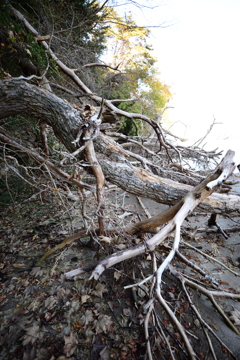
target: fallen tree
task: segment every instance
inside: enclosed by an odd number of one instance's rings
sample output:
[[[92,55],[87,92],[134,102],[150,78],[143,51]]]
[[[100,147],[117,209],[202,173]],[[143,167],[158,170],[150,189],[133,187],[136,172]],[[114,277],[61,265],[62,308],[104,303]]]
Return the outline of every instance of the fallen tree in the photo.
[[[51,126],[56,136],[65,146],[70,152],[69,157],[76,151],[76,147],[74,143],[78,130],[83,123],[81,116],[81,111],[76,109],[70,104],[44,89],[30,84],[23,80],[19,79],[7,79],[0,82],[0,118],[2,119],[19,114],[25,114],[36,118]],[[142,196],[143,195],[158,202],[169,205],[173,205],[183,197],[192,187],[189,185],[177,182],[166,177],[161,177],[154,174],[150,171],[150,165],[154,167],[154,163],[146,159],[145,161],[148,165],[147,169],[137,167],[128,160],[131,157],[136,160],[134,153],[127,152],[124,148],[109,137],[100,132],[98,136],[93,140],[96,156],[105,176],[106,180],[133,194]],[[203,200],[199,206],[202,210],[210,213],[213,212],[224,214],[240,214],[240,207],[239,196],[230,194],[224,194],[216,193]],[[11,135],[5,132],[5,136],[2,140],[11,142]],[[81,153],[77,156],[72,156],[76,161],[82,157]],[[192,174],[187,174],[185,179],[192,179]],[[15,147],[18,148],[18,144],[15,139]],[[31,151],[34,158],[34,150],[29,151],[29,155]],[[44,162],[44,158],[37,160]],[[144,162],[144,158],[141,159]]]
[[[149,219],[139,223],[129,225],[124,228],[124,232],[129,233],[134,233],[140,231],[149,231],[169,222],[163,229],[146,242],[135,247],[112,255],[102,261],[95,269],[91,276],[97,280],[104,270],[116,264],[117,263],[144,253],[146,251],[153,251],[158,245],[162,243],[171,232],[175,229],[175,241],[173,247],[173,253],[169,253],[169,257],[163,265],[164,270],[175,254],[178,249],[180,238],[180,228],[184,220],[195,208],[199,204],[213,192],[220,188],[222,184],[232,173],[236,166],[233,159],[235,153],[229,150],[226,155],[214,173],[210,175],[195,188],[186,195],[182,200],[169,210],[166,211]],[[82,273],[82,269],[77,269],[65,275],[69,278]],[[161,267],[161,274],[163,271]]]
[[[54,94],[50,88],[44,89],[40,83],[32,84],[40,78],[34,75],[29,77],[7,78],[0,81],[0,117],[1,121],[0,136],[3,164],[7,165],[11,160],[14,164],[16,173],[21,176],[17,169],[23,169],[27,175],[30,166],[19,162],[19,154],[24,154],[35,163],[40,174],[46,172],[51,180],[54,191],[61,191],[73,200],[80,203],[83,228],[49,251],[38,261],[37,265],[41,264],[49,255],[80,238],[94,235],[99,242],[107,236],[107,241],[111,243],[111,237],[117,234],[127,238],[132,236],[136,241],[138,236],[141,242],[137,245],[118,252],[114,252],[96,264],[67,272],[65,277],[70,278],[92,271],[92,278],[96,284],[105,270],[134,257],[147,254],[151,257],[152,273],[142,280],[126,287],[141,288],[150,281],[150,288],[144,290],[147,294],[148,300],[145,305],[144,324],[145,337],[149,360],[155,356],[150,339],[149,331],[151,327],[150,318],[153,318],[154,326],[163,343],[162,347],[167,347],[172,360],[177,358],[174,347],[179,334],[182,341],[178,341],[178,348],[181,354],[191,359],[198,359],[187,333],[179,320],[164,298],[162,290],[163,286],[162,276],[168,270],[175,280],[181,282],[181,290],[199,321],[213,359],[217,359],[210,335],[217,339],[221,346],[225,347],[232,358],[236,358],[234,354],[205,321],[191,298],[190,288],[208,297],[218,312],[233,331],[239,336],[239,331],[217,302],[216,297],[239,299],[239,294],[233,291],[226,291],[217,285],[215,280],[211,278],[211,285],[196,281],[171,265],[175,257],[206,279],[209,275],[201,268],[179,251],[181,225],[184,220],[196,207],[206,213],[216,214],[236,216],[240,215],[239,195],[219,193],[227,180],[235,169],[234,152],[229,151],[214,172],[205,176],[199,172],[195,172],[183,166],[183,158],[204,158],[206,162],[210,158],[215,160],[221,155],[214,152],[208,153],[198,148],[185,149],[166,140],[164,132],[159,122],[140,114],[125,112],[114,105],[114,100],[106,100],[91,91],[76,74],[76,70],[69,68],[53,52],[46,39],[40,40],[48,54],[59,67],[78,87],[91,104],[85,104],[80,108]],[[157,202],[171,206],[168,210],[146,220],[127,224],[122,227],[106,227],[104,221],[104,189],[111,183],[129,193],[151,199]],[[43,143],[41,151],[22,136],[18,137],[7,128],[9,117],[15,117],[20,115],[38,120]],[[105,124],[103,115],[106,110],[116,119],[122,116],[132,121],[136,119],[146,122],[151,129],[149,137],[140,136],[132,137],[110,131],[112,124]],[[173,331],[169,332],[174,341],[169,338],[159,316],[155,311],[156,302],[160,304],[176,330],[178,335]],[[85,207],[88,191],[96,193],[97,203],[94,215],[90,217]],[[11,6],[11,11],[37,39],[42,38],[22,14]],[[46,133],[47,125],[52,130],[54,139],[64,146],[59,150],[50,145]],[[91,182],[85,181],[83,177],[86,173],[92,175]],[[166,243],[166,239],[170,237],[174,231],[174,239],[172,244]],[[164,257],[158,254],[158,249],[163,249],[168,254]],[[152,236],[152,232],[161,225],[165,226]],[[120,145],[119,140],[127,141],[127,145]],[[237,272],[227,267],[227,270],[239,276]],[[41,187],[40,180],[37,186]],[[222,267],[227,266],[220,262]],[[97,105],[97,110],[92,104]]]
[[[152,283],[149,301],[145,307],[147,311],[144,324],[146,343],[147,341],[148,358],[153,359],[152,351],[149,338],[149,319],[154,310],[154,302],[158,301],[166,312],[179,333],[184,343],[189,359],[195,360],[197,356],[188,338],[184,328],[164,298],[161,291],[163,272],[169,268],[170,272],[179,279],[191,305],[205,332],[209,331],[215,335],[209,326],[205,322],[195,306],[191,301],[187,288],[188,287],[195,289],[207,296],[211,301],[217,310],[236,334],[240,335],[238,330],[217,303],[215,297],[219,296],[240,299],[240,294],[228,293],[224,291],[211,291],[199,285],[172,268],[170,264],[176,254],[179,254],[179,248],[181,235],[181,226],[184,220],[194,209],[197,205],[220,187],[225,180],[231,175],[235,168],[235,164],[233,160],[234,152],[228,150],[228,152],[213,174],[210,175],[193,190],[188,193],[172,210],[171,214],[167,211],[146,221],[125,227],[124,232],[129,233],[141,230],[148,231],[170,220],[166,226],[161,229],[158,233],[148,240],[134,247],[110,255],[100,262],[95,267],[90,278],[97,280],[106,269],[115,265],[120,262],[130,259],[144,253],[151,253],[153,261],[153,274],[136,284],[130,285],[125,288],[140,287],[147,282],[151,281]],[[168,237],[173,230],[175,232],[173,244],[168,256],[164,259],[159,267],[156,266],[155,249]],[[91,271],[90,267],[84,267],[79,269],[73,270],[65,274],[67,278],[75,277],[87,271]],[[209,336],[207,335],[210,350],[214,359],[216,356]],[[167,339],[165,338],[166,343],[174,360],[175,356]],[[228,348],[230,354],[235,357]],[[201,272],[201,268],[196,270]],[[219,340],[222,345],[224,344]]]
[[[172,208],[161,214],[139,223],[127,225],[123,231],[127,234],[142,232],[148,232],[169,221],[167,225],[150,239],[132,248],[111,255],[98,264],[93,271],[92,276],[96,281],[104,270],[125,260],[147,252],[153,253],[153,274],[132,287],[141,286],[147,281],[153,282],[151,288],[156,290],[151,293],[144,327],[149,359],[152,359],[152,349],[148,340],[149,336],[149,319],[154,309],[154,302],[157,300],[165,310],[182,338],[185,350],[190,359],[196,359],[196,355],[186,334],[184,329],[164,299],[161,292],[162,273],[168,268],[181,282],[187,297],[190,297],[186,286],[196,289],[206,295],[210,299],[217,310],[233,330],[239,334],[237,329],[216,302],[215,296],[231,297],[240,298],[239,295],[222,291],[212,291],[200,286],[169,266],[171,261],[179,253],[180,233],[181,224],[187,215],[197,206],[207,212],[239,214],[240,207],[237,195],[212,193],[220,188],[235,169],[234,152],[229,151],[214,173],[210,175],[196,187],[192,189],[190,185],[179,183],[153,174],[148,170],[137,167],[131,164],[129,157],[134,158],[134,154],[130,154],[110,138],[96,130],[99,125],[93,122],[91,118],[86,120],[80,112],[71,105],[45,90],[18,79],[6,79],[0,83],[0,106],[1,118],[5,118],[22,113],[34,116],[52,127],[54,133],[70,152],[62,162],[69,158],[75,161],[87,161],[96,179],[98,207],[99,236],[110,233],[114,233],[114,229],[108,230],[104,228],[103,221],[104,215],[101,209],[104,201],[103,192],[104,178],[125,190],[137,195],[143,195],[166,204],[175,204]],[[54,164],[49,160],[39,155],[34,150],[22,145],[14,139],[6,130],[2,129],[0,140],[6,145],[28,155],[32,159],[48,168],[51,173],[67,182],[74,183],[83,194],[85,189],[89,189],[89,185],[66,175],[63,171],[59,169],[59,164]],[[162,260],[162,264],[157,269],[154,251],[166,238],[173,231],[175,231],[175,237],[172,248],[166,258]],[[82,231],[68,238],[56,248],[44,255],[41,262],[51,253],[84,235],[89,235],[86,231]],[[84,150],[85,158],[81,152],[77,153],[75,144],[80,128],[86,141],[78,145]],[[204,331],[211,331],[193,304],[192,306],[198,317]],[[71,271],[65,275],[69,278],[76,276],[87,270],[83,268]],[[165,340],[170,352],[172,352],[172,346],[166,338]],[[208,337],[209,346],[214,356],[216,356],[211,343]],[[87,128],[87,132],[83,130],[83,126]],[[234,357],[230,349],[228,349],[229,353]],[[98,135],[93,138],[93,133]],[[196,270],[201,272],[201,268]]]

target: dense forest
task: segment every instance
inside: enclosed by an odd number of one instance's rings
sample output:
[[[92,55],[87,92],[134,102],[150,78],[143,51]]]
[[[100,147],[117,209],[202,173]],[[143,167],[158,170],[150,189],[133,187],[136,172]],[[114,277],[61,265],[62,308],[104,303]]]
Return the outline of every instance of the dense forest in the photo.
[[[1,281],[0,310],[1,323],[0,327],[1,359],[24,360],[105,359],[237,359],[240,352],[238,343],[240,316],[238,277],[240,265],[238,251],[240,207],[238,181],[235,171],[234,152],[230,149],[222,159],[222,151],[206,151],[198,146],[184,147],[185,140],[165,129],[164,118],[172,95],[169,86],[163,83],[150,42],[150,29],[137,24],[132,14],[122,16],[117,10],[123,1],[68,0],[12,1],[4,0],[0,11],[0,209],[2,214],[0,233],[0,277]]]

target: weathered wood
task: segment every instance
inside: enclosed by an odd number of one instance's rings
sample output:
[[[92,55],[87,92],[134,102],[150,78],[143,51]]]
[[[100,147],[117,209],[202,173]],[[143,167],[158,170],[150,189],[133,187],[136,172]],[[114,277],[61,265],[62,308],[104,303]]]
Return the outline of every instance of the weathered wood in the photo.
[[[45,122],[52,127],[56,136],[66,147],[71,153],[77,149],[73,143],[75,139],[80,125],[82,121],[79,110],[75,109],[72,105],[46,90],[28,83],[23,80],[11,79],[0,80],[0,119],[19,114],[26,115],[30,115]],[[101,133],[94,141],[94,145],[98,161],[102,168],[105,178],[109,181],[117,185],[121,188],[137,196],[145,196],[158,202],[172,206],[182,199],[189,190],[194,189],[190,185],[182,184],[175,181],[157,176],[146,170],[133,166],[128,160],[128,155],[123,148],[109,137]],[[199,204],[199,208],[204,211],[211,213],[240,215],[240,196],[236,195],[214,193]]]
[[[174,244],[172,249],[158,270],[157,283],[161,284],[161,277],[163,272],[174,256],[176,251],[178,248],[180,240],[180,228],[187,215],[192,212],[197,205],[211,194],[215,190],[221,186],[223,180],[231,175],[235,168],[235,165],[233,161],[234,153],[233,151],[229,150],[213,174],[211,174],[185,196],[179,203],[179,208],[176,207],[174,217],[173,215],[172,220],[155,235],[144,243],[142,243],[136,246],[110,255],[100,262],[96,267],[92,273],[91,278],[98,279],[104,270],[117,264],[118,263],[137,256],[147,251],[153,251],[158,245],[162,243],[171,232],[175,229],[175,237]],[[82,269],[76,269],[65,274],[68,279],[82,273]],[[153,217],[135,226],[140,229],[143,224],[143,228],[146,228],[146,222],[148,222],[148,227],[151,228]],[[155,218],[161,220],[162,214],[158,214]],[[130,225],[130,232],[136,227],[131,225]],[[154,221],[154,227],[158,226],[157,221]],[[160,289],[159,291],[159,297],[160,295]]]

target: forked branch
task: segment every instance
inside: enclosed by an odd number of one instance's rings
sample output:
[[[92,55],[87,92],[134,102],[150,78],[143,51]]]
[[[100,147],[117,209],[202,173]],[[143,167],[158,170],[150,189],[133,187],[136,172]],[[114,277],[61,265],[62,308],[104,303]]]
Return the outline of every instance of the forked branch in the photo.
[[[137,230],[144,230],[146,231],[157,227],[162,224],[163,219],[170,222],[155,235],[144,243],[142,243],[134,247],[110,255],[99,263],[92,273],[91,278],[98,279],[100,275],[104,272],[104,270],[117,264],[118,263],[137,256],[147,251],[153,251],[158,245],[162,243],[171,232],[176,229],[174,246],[170,256],[161,269],[158,276],[160,277],[160,273],[164,271],[168,264],[172,259],[178,247],[180,234],[180,228],[183,221],[194,209],[200,202],[210,195],[221,186],[221,181],[223,181],[223,174],[225,179],[231,175],[236,166],[233,160],[235,154],[233,151],[229,150],[219,165],[214,173],[210,175],[191,191],[177,204],[173,207],[173,211],[170,209],[163,213],[155,216],[142,222],[132,225],[126,227],[125,230],[128,233],[133,233]],[[76,269],[65,274],[69,278],[73,277],[81,273],[82,269]],[[167,213],[168,217],[161,216],[165,213]]]
[[[171,160],[168,150],[170,148],[174,149],[178,153],[181,163],[181,155],[178,149],[173,145],[166,140],[164,136],[163,132],[159,123],[155,121],[144,115],[136,113],[129,113],[120,109],[113,105],[113,101],[109,100],[104,101],[106,107],[115,113],[116,115],[123,116],[132,120],[137,119],[143,120],[147,123],[153,128],[155,132],[160,145],[160,151],[163,146]],[[93,100],[99,104],[102,102],[102,98],[91,91],[76,74],[76,69],[71,69],[58,58],[52,50],[49,45],[46,41],[42,41],[41,43],[48,52],[51,57],[63,72],[72,79],[79,88],[88,96]],[[27,30],[31,32],[35,37],[37,39],[42,36],[37,31],[19,11],[10,5],[10,9],[13,15],[23,23]]]
[[[156,293],[156,298],[168,315],[171,321],[180,335],[184,343],[189,359],[193,360],[197,357],[184,328],[164,298],[161,291],[162,283],[162,277],[163,273],[169,266],[178,250],[180,242],[180,236],[181,226],[184,220],[202,200],[208,196],[214,191],[231,175],[235,168],[235,164],[233,158],[235,153],[229,150],[219,165],[214,173],[210,175],[203,181],[192,191],[190,191],[178,205],[175,210],[176,214],[168,224],[155,235],[144,243],[126,250],[112,254],[98,264],[93,271],[90,278],[97,280],[104,271],[106,269],[124,260],[132,258],[145,252],[151,252],[155,249],[157,245],[161,244],[172,231],[176,231],[172,249],[159,267],[154,273],[144,280],[137,284],[133,284],[126,287],[133,287],[141,285],[145,282],[151,280],[156,281],[155,289]],[[236,334],[240,334],[238,331],[215,300],[214,295],[225,296],[230,296],[225,292],[214,292],[207,290],[201,286],[185,278],[183,284],[185,284],[200,291],[210,299],[213,305]],[[146,316],[144,325],[147,342],[147,350],[149,359],[152,359],[151,349],[148,337],[149,335],[148,326],[150,315],[153,310],[153,306],[151,304]],[[73,277],[83,272],[83,269],[76,269],[65,274],[67,278]],[[214,358],[215,354],[210,339],[206,333],[207,339]],[[151,218],[142,223],[147,223],[149,227],[152,226]],[[176,275],[183,281],[183,277],[180,273]],[[141,225],[137,224],[136,228],[139,229],[143,226],[141,222]],[[158,225],[158,221],[154,221],[154,225]],[[240,294],[235,297],[240,298]],[[130,232],[134,230],[131,227]]]

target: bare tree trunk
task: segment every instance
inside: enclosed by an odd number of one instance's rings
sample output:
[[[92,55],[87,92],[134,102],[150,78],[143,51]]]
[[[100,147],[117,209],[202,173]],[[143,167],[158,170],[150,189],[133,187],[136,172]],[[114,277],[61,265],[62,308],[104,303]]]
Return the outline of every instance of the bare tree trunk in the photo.
[[[73,142],[77,135],[79,127],[82,122],[80,111],[76,109],[69,103],[44,89],[30,84],[20,79],[7,79],[0,82],[0,119],[19,114],[33,116],[41,121],[45,122],[52,127],[56,136],[65,146],[71,152],[77,151]],[[101,133],[98,137],[93,141],[97,159],[103,171],[106,180],[133,194],[147,197],[161,203],[169,205],[173,205],[185,196],[188,191],[191,191],[192,187],[169,179],[157,176],[146,170],[132,165],[127,158],[129,156],[123,148],[109,137]],[[202,211],[236,215],[240,213],[240,196],[235,195],[215,193],[203,200],[199,206]]]

